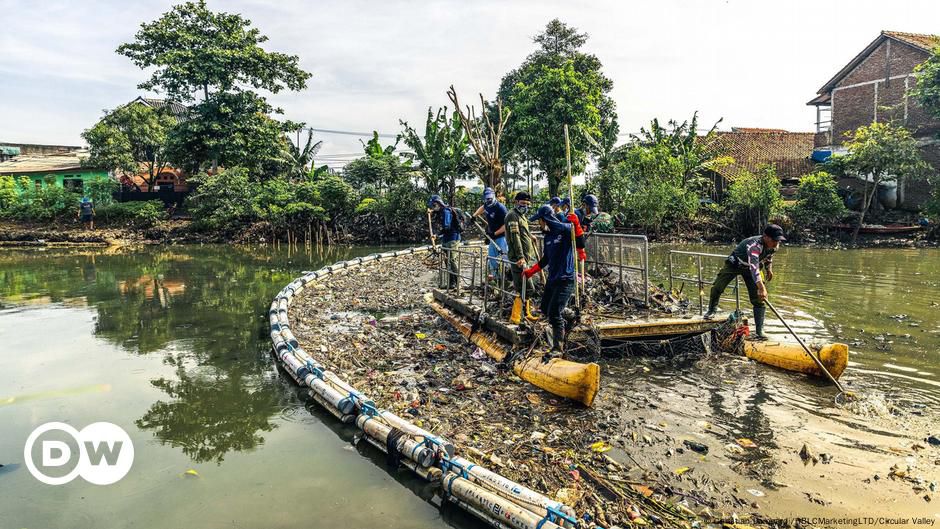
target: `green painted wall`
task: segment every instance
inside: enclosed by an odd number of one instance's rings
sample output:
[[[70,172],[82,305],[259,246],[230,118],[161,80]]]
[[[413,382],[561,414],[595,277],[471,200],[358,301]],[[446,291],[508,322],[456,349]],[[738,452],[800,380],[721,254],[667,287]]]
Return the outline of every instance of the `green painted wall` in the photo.
[[[61,187],[65,187],[68,180],[69,187],[78,185],[71,183],[79,181],[85,182],[92,181],[99,178],[109,178],[108,171],[93,169],[80,170],[58,173],[50,173],[46,174],[40,173],[33,173],[24,175],[33,180],[34,184],[38,183],[45,186],[47,178],[50,177],[54,179],[54,185]]]

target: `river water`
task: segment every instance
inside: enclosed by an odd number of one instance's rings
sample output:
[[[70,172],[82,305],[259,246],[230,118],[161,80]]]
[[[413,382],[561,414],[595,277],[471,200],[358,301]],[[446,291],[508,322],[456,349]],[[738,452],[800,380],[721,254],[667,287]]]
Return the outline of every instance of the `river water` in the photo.
[[[277,372],[270,357],[266,309],[278,289],[305,270],[376,251],[372,248],[339,249],[321,253],[292,253],[267,247],[177,246],[130,249],[4,250],[0,259],[0,466],[0,527],[24,528],[201,527],[477,527],[477,523],[455,509],[440,508],[429,487],[404,472],[390,472],[377,450],[352,444],[354,432],[307,402],[302,393]],[[823,250],[788,248],[780,253],[770,295],[806,336],[822,340],[836,338],[850,344],[853,357],[843,380],[856,390],[887,394],[896,404],[929,416],[940,404],[940,319],[936,318],[940,288],[939,250]],[[64,421],[78,428],[100,420],[115,423],[128,431],[136,452],[131,472],[115,485],[100,488],[79,479],[61,487],[42,484],[31,476],[24,463],[23,448],[30,431],[48,421]],[[709,377],[686,372],[677,384],[708,386]],[[654,368],[648,377],[662,387],[673,377]],[[822,384],[810,387],[820,402],[832,396]],[[654,250],[655,271],[664,270],[663,248]],[[781,375],[778,385],[799,384]],[[694,248],[723,253],[727,248],[710,248]]]

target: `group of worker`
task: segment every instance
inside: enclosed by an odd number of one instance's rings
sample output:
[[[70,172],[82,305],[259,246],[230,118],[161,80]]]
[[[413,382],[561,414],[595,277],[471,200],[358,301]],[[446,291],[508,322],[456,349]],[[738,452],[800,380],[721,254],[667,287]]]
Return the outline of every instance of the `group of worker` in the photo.
[[[582,199],[582,207],[572,210],[571,199],[554,197],[529,216],[532,200],[528,192],[516,193],[512,208],[508,209],[500,202],[492,189],[485,188],[482,203],[471,218],[482,217],[486,221],[484,232],[489,243],[488,260],[491,280],[496,277],[503,257],[508,260],[514,289],[525,299],[527,293],[534,297],[535,288],[531,278],[542,271],[545,275],[539,308],[551,326],[552,352],[562,352],[566,332],[564,311],[575,289],[578,275],[574,255],[582,262],[586,262],[586,234],[609,231],[609,215],[600,213],[598,198],[588,193]],[[775,224],[768,224],[762,234],[742,240],[727,258],[712,285],[706,319],[716,317],[720,296],[731,282],[740,277],[746,286],[753,309],[755,332],[752,339],[765,340],[764,328],[767,294],[766,283],[773,279],[773,256],[781,242],[786,241],[783,228]],[[448,262],[448,287],[456,288],[460,278],[456,252],[448,251],[458,248],[463,228],[462,213],[446,204],[438,195],[433,195],[428,203],[432,227],[432,239],[442,239]],[[543,237],[543,249],[540,256],[529,224],[536,222]]]
[[[502,264],[508,263],[514,289],[522,297],[536,297],[532,277],[540,272],[544,273],[544,285],[542,289],[539,310],[547,319],[551,327],[552,352],[560,353],[563,347],[566,330],[564,312],[574,291],[577,277],[575,254],[581,262],[586,261],[586,235],[591,232],[593,223],[607,224],[609,216],[600,213],[598,198],[588,193],[582,199],[581,208],[573,209],[571,199],[554,197],[531,214],[532,198],[529,193],[522,191],[515,194],[511,209],[504,206],[491,188],[485,188],[482,203],[470,218],[474,221],[478,217],[485,219],[484,234],[489,243],[488,264],[490,279],[496,279]],[[462,230],[459,211],[447,205],[438,195],[433,195],[428,202],[432,223],[432,239],[442,241],[448,261],[448,286],[456,289],[459,279],[459,270],[454,249],[458,247]],[[537,242],[529,223],[536,223],[543,237],[542,252],[537,251]]]

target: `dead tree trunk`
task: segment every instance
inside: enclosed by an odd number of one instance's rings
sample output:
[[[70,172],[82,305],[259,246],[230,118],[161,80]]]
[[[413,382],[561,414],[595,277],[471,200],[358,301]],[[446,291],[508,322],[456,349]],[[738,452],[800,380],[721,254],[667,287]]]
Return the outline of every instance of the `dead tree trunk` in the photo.
[[[481,117],[477,116],[474,107],[468,106],[464,109],[460,105],[455,89],[452,84],[447,94],[457,110],[460,121],[468,137],[470,144],[477,156],[477,160],[473,168],[485,186],[493,188],[499,196],[503,190],[502,175],[502,165],[500,159],[500,139],[511,112],[508,108],[504,113],[501,101],[497,99],[496,105],[498,123],[494,124],[490,118],[484,98],[480,93],[481,111]]]

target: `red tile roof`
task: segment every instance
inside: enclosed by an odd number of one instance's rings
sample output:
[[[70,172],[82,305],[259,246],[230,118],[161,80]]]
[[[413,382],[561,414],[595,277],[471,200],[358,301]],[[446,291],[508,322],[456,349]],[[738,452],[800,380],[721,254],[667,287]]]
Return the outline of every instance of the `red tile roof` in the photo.
[[[889,31],[882,31],[882,34],[926,51],[933,51],[940,43],[940,36],[931,34],[923,34]]]
[[[810,158],[814,148],[814,132],[791,132],[769,129],[735,128],[732,132],[718,132],[715,140],[724,153],[735,160],[734,164],[720,168],[718,172],[726,178],[735,176],[745,171],[756,172],[764,165],[772,165],[776,169],[776,173],[781,180],[797,179],[811,172],[814,166]]]

